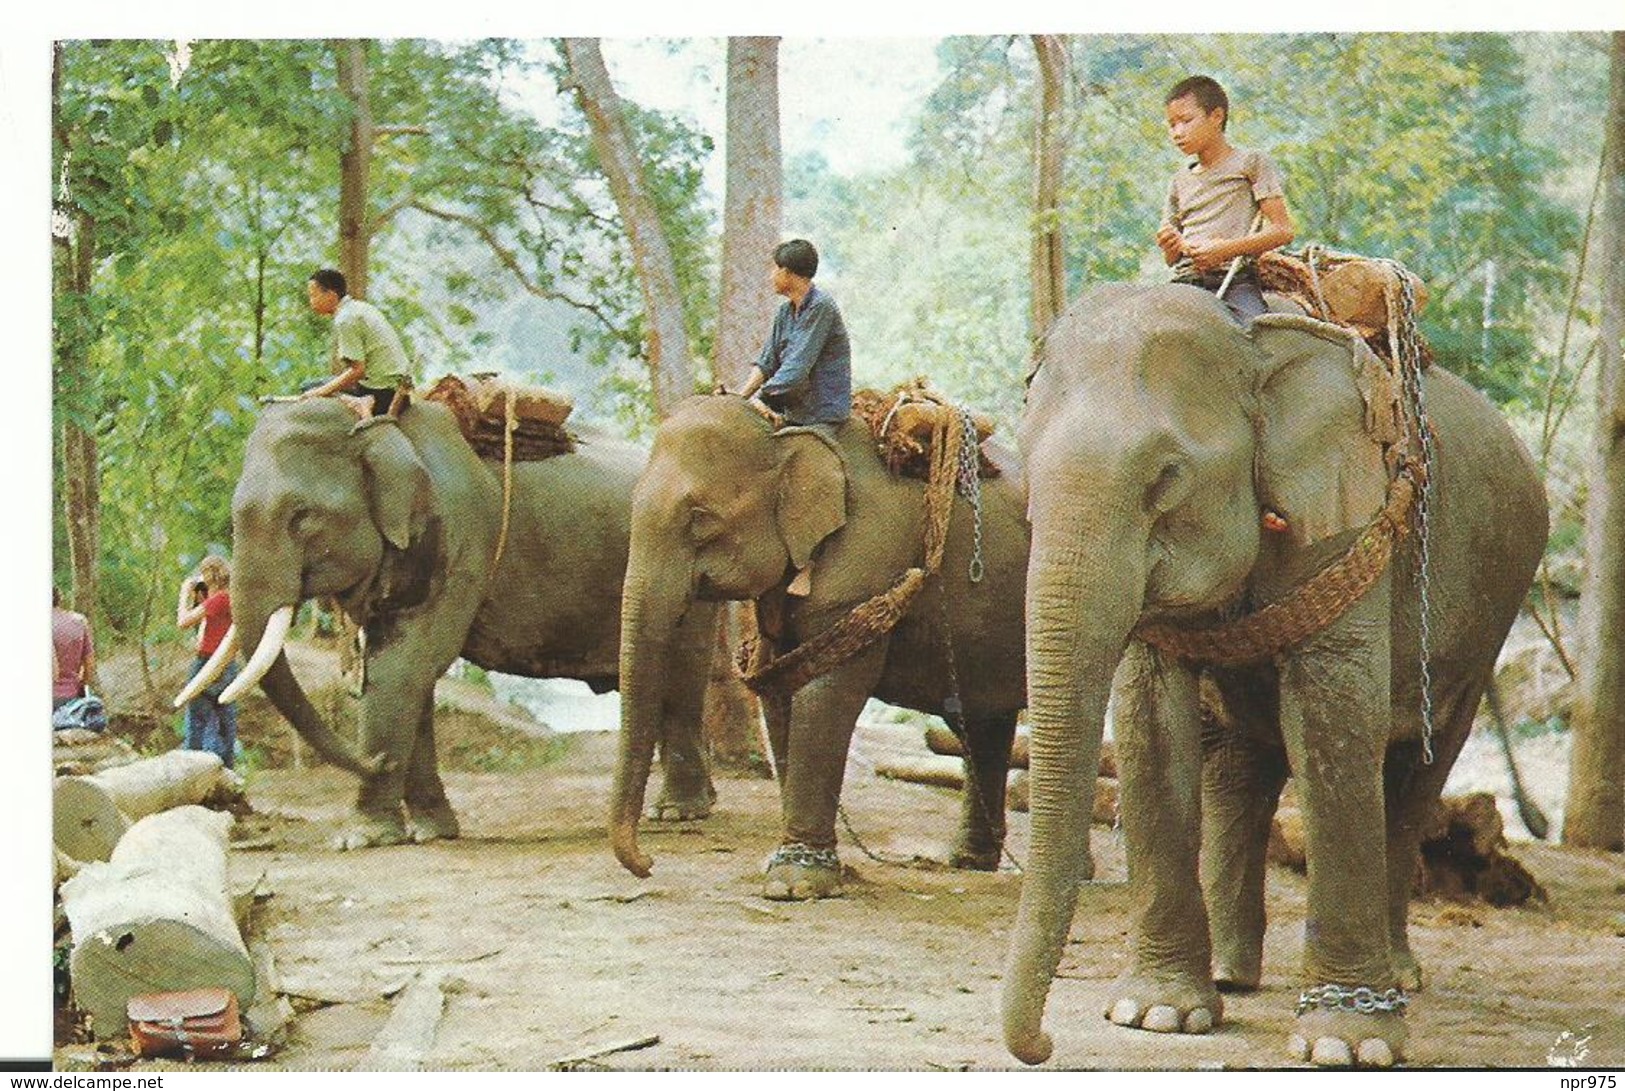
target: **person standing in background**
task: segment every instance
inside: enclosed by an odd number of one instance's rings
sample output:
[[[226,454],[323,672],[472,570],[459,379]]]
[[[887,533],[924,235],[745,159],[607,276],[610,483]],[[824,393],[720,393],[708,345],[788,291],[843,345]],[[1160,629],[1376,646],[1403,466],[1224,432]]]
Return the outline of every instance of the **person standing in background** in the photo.
[[[181,584],[177,605],[176,625],[184,629],[202,624],[202,629],[190,678],[196,675],[214,654],[232,623],[229,587],[230,573],[228,563],[220,556],[208,555],[203,560],[196,575],[188,576]],[[219,678],[190,701],[185,711],[185,749],[210,751],[219,756],[227,769],[232,768],[236,749],[237,710],[234,705],[221,705],[218,697],[237,676],[238,667],[234,657]],[[205,588],[200,602],[196,597],[198,583]]]

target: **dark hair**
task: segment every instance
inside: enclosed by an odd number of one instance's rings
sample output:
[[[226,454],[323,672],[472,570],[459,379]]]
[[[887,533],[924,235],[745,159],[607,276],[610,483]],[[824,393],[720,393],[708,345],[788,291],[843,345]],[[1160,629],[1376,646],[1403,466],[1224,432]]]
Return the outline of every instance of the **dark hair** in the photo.
[[[776,265],[792,273],[810,280],[816,275],[819,261],[818,252],[812,243],[804,239],[793,239],[777,245],[773,253],[773,259]]]
[[[337,270],[329,268],[323,268],[315,271],[309,279],[323,289],[332,291],[342,298],[347,295],[347,283],[343,274]]]
[[[1226,128],[1230,117],[1230,106],[1227,95],[1222,86],[1214,78],[1204,75],[1195,75],[1181,80],[1171,89],[1165,98],[1165,105],[1187,96],[1192,97],[1204,112],[1210,114],[1217,109],[1225,109],[1225,116],[1220,129]]]

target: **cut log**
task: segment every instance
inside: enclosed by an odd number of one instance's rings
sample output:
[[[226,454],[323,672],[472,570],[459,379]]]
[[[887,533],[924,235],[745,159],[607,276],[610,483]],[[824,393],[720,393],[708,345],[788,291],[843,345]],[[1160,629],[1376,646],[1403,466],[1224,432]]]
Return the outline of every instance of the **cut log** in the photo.
[[[131,995],[218,986],[236,993],[240,1009],[248,1009],[255,998],[255,968],[233,918],[227,872],[226,839],[232,816],[196,806],[182,806],[143,818],[128,829],[107,863],[90,863],[62,886],[63,903],[71,926],[73,944],[69,965],[74,1001],[90,1015],[94,1034],[104,1038],[122,1034],[126,1026],[126,1005]]]
[[[241,780],[223,769],[219,756],[206,751],[176,750],[155,757],[106,769],[91,775],[57,778],[53,801],[54,840],[58,848],[75,860],[106,861],[131,821],[175,807],[205,802],[240,789]]]
[[[932,724],[925,729],[926,746],[934,753],[943,755],[962,756],[964,748],[957,736],[944,725]],[[1014,769],[1029,767],[1030,741],[1026,734],[1017,734],[1014,739],[1011,750],[1010,767]],[[1100,777],[1114,778],[1118,775],[1113,744],[1109,741],[1103,741],[1099,760],[1098,773]]]
[[[1412,886],[1413,896],[1438,898],[1455,901],[1482,901],[1501,907],[1546,900],[1546,892],[1521,863],[1506,853],[1502,821],[1493,795],[1485,792],[1442,798],[1423,832],[1419,858]],[[1305,833],[1302,816],[1295,806],[1282,806],[1274,817],[1267,859],[1301,873],[1306,871]]]

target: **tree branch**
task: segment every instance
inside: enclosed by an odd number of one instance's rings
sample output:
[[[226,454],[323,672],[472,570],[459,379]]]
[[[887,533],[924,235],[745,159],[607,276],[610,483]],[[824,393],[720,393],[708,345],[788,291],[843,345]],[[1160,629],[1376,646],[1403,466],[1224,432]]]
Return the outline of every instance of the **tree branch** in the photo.
[[[576,299],[563,292],[543,287],[531,278],[512,249],[504,245],[490,229],[469,215],[434,207],[413,199],[408,206],[434,218],[461,226],[475,234],[510,272],[526,292],[539,298],[558,301],[591,315],[608,331],[618,336],[624,333],[604,312],[598,305]]]

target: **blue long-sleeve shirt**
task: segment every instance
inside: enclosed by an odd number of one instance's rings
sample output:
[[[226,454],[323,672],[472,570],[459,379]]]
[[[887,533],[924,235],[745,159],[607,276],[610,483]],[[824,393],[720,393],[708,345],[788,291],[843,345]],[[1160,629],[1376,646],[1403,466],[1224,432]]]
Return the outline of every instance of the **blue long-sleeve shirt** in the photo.
[[[851,366],[850,345],[844,321],[834,299],[813,285],[797,310],[788,299],[778,310],[757,366],[767,378],[759,390],[763,401],[783,413],[788,424],[840,423],[851,415]]]

